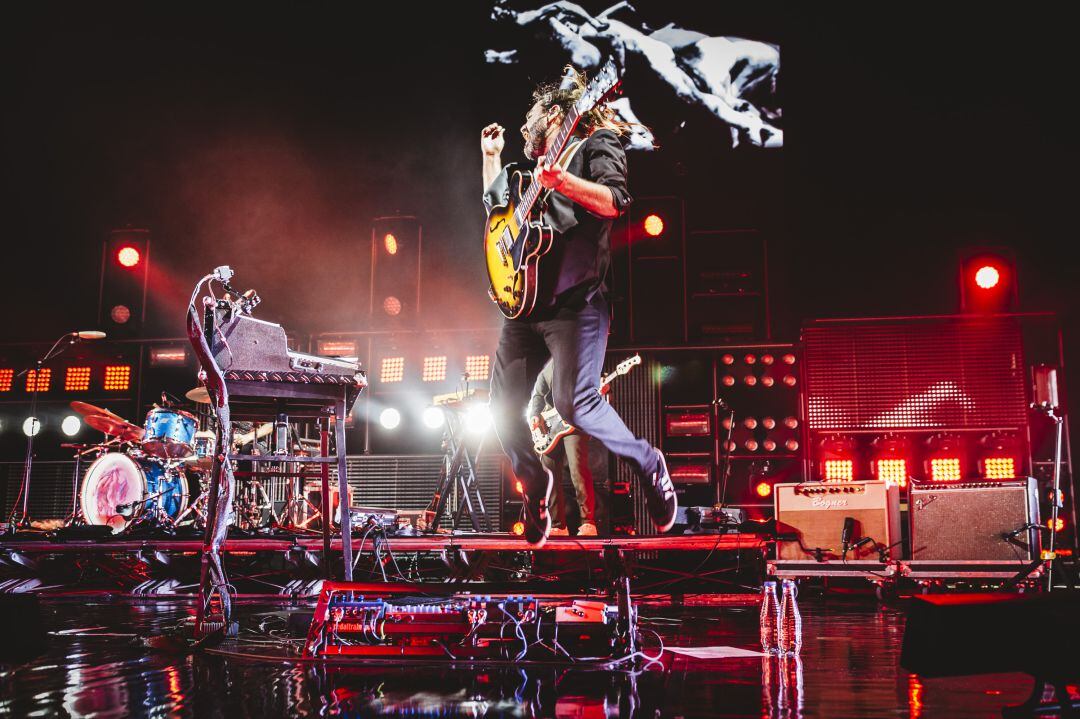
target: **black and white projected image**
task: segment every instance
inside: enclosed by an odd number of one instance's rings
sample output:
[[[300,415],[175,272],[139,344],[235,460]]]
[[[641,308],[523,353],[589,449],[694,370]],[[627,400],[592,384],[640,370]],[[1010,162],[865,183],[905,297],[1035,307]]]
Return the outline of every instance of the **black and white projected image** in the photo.
[[[610,104],[623,122],[638,124],[627,140],[629,149],[651,150],[670,133],[680,132],[689,122],[699,131],[703,128],[734,148],[741,145],[775,149],[783,146],[782,111],[778,89],[780,54],[778,45],[743,38],[709,34],[701,29],[681,26],[673,19],[656,28],[646,22],[629,2],[621,1],[593,14],[578,4],[561,0],[532,7],[527,4],[498,0],[492,8],[491,19],[497,29],[498,45],[484,51],[489,64],[521,65],[534,78],[553,75],[564,63],[591,74],[613,55],[622,75],[622,96]]]

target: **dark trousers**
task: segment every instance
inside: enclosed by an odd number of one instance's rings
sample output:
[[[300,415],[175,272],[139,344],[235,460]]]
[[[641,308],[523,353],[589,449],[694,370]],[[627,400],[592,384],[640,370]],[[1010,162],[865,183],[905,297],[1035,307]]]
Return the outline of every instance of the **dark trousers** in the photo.
[[[551,318],[538,321],[506,321],[503,326],[491,379],[491,407],[499,440],[515,471],[528,490],[542,485],[547,476],[534,449],[525,414],[536,378],[550,356],[553,360],[552,400],[555,408],[566,421],[603,444],[614,454],[630,462],[634,468],[647,475],[655,472],[658,462],[656,452],[646,440],[634,436],[611,406],[597,391],[607,344],[609,317],[606,303],[599,295],[582,307],[562,307]]]
[[[580,432],[576,432],[562,438],[559,445],[550,453],[541,457],[541,464],[552,472],[554,483],[555,504],[552,509],[552,527],[567,528],[567,509],[563,486],[563,469],[564,463],[568,465],[581,523],[595,523],[595,493],[589,458],[589,449],[590,437]]]

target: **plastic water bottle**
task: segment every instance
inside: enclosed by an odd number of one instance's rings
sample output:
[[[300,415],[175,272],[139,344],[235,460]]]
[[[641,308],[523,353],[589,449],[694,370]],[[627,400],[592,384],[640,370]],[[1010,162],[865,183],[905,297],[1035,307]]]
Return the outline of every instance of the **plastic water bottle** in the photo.
[[[779,643],[781,654],[796,655],[800,652],[802,644],[802,627],[801,616],[796,599],[797,591],[795,583],[791,580],[785,578],[783,585],[780,612]]]
[[[778,652],[780,645],[779,631],[780,617],[780,606],[777,595],[777,586],[775,581],[766,581],[763,585],[762,601],[760,613],[760,638],[763,651],[772,654]]]

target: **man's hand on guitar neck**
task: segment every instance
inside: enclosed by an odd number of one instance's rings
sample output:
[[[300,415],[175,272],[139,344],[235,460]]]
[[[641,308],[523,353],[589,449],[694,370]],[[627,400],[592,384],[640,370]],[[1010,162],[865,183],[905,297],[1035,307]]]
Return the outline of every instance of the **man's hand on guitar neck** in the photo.
[[[612,190],[606,186],[579,177],[556,165],[548,165],[546,156],[542,156],[538,159],[535,174],[537,180],[544,188],[557,191],[594,214],[604,218],[615,218],[619,215]]]

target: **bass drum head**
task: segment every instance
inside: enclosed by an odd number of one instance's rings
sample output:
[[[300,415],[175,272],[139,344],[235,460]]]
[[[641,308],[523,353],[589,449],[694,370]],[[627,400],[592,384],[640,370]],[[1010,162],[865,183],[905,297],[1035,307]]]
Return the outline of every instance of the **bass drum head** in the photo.
[[[134,507],[134,513],[125,518],[116,511],[117,505],[138,502],[143,499],[146,488],[146,481],[143,472],[133,459],[122,453],[110,453],[104,455],[91,464],[83,480],[80,496],[83,514],[87,523],[91,525],[111,527],[114,533],[121,532],[141,509],[141,505]]]

